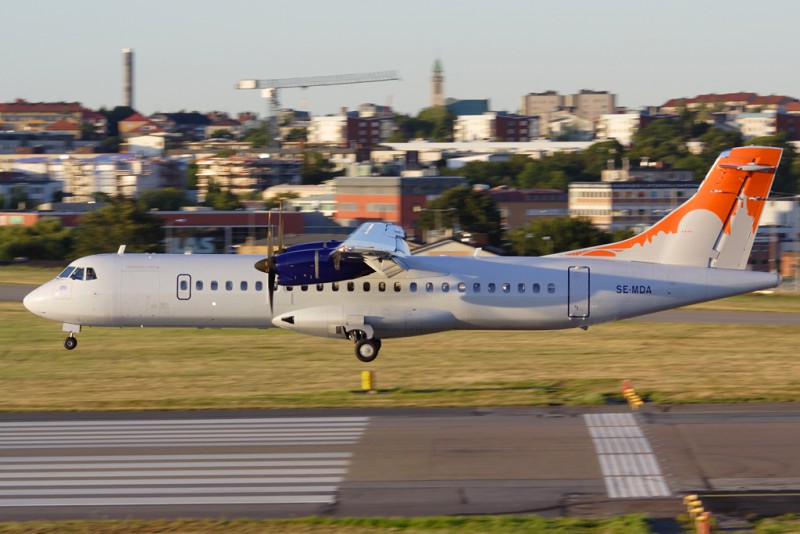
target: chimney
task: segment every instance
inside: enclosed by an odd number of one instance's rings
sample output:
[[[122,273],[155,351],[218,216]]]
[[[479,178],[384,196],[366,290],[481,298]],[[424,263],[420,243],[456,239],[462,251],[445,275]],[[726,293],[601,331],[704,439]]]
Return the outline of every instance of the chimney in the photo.
[[[134,107],[133,94],[133,50],[131,49],[127,48],[123,50],[124,92],[123,105],[132,108]]]

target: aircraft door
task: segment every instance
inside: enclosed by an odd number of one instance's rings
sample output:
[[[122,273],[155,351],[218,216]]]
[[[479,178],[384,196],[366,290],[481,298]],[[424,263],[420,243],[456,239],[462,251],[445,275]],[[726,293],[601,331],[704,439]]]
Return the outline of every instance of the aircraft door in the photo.
[[[177,296],[178,300],[189,300],[191,297],[191,276],[187,274],[180,274],[177,278]]]
[[[569,274],[568,289],[568,316],[571,318],[588,318],[590,313],[590,268],[582,266],[573,266],[568,269]]]

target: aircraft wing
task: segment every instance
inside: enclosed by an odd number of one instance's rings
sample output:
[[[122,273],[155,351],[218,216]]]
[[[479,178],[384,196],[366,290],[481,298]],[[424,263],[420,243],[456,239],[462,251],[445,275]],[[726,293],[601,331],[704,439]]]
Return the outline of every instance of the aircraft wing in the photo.
[[[343,261],[362,261],[377,272],[382,273],[389,278],[408,268],[405,258],[410,257],[410,251],[405,239],[405,232],[401,227],[389,223],[377,222],[369,222],[361,225],[329,255],[336,265]]]

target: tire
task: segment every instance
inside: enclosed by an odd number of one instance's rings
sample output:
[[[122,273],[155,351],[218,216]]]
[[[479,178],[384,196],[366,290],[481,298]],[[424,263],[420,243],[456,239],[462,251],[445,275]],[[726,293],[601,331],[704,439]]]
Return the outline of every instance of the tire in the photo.
[[[76,348],[78,343],[77,339],[73,337],[67,337],[64,342],[64,347],[68,350],[72,350]]]
[[[365,339],[358,340],[355,345],[355,352],[357,359],[364,363],[372,362],[377,357],[379,350],[373,340]]]

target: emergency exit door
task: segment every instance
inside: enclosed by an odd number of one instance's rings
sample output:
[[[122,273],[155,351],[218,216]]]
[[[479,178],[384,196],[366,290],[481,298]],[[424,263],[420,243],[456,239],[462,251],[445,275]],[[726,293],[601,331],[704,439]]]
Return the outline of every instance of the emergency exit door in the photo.
[[[571,318],[585,318],[589,317],[590,311],[590,268],[582,266],[573,266],[569,267],[568,286],[568,316]]]

